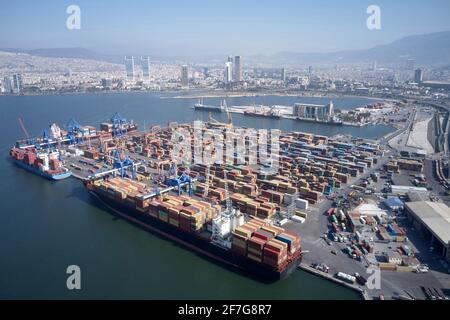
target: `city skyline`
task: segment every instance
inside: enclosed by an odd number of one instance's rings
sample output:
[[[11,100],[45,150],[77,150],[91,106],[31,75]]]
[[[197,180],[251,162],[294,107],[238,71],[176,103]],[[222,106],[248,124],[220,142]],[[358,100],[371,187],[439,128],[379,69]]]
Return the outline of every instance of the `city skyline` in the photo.
[[[450,7],[450,2],[439,0],[425,2],[409,1],[407,5],[385,1],[376,1],[381,11],[381,30],[369,30],[366,25],[367,9],[372,3],[368,1],[347,1],[338,5],[330,1],[318,4],[301,1],[284,1],[281,7],[273,1],[262,1],[229,2],[225,5],[207,2],[200,0],[187,4],[175,0],[168,3],[155,2],[147,3],[136,1],[130,5],[117,2],[94,3],[79,0],[76,4],[80,8],[81,24],[79,30],[68,30],[66,25],[68,1],[29,3],[1,3],[0,24],[0,40],[3,47],[24,49],[82,47],[104,53],[125,54],[132,52],[171,56],[184,55],[212,55],[236,53],[243,55],[272,54],[283,51],[306,52],[331,52],[343,50],[365,49],[389,43],[405,36],[450,30],[450,21],[445,17]],[[233,16],[233,23],[229,23],[228,16]],[[16,26],[12,33],[8,25]]]

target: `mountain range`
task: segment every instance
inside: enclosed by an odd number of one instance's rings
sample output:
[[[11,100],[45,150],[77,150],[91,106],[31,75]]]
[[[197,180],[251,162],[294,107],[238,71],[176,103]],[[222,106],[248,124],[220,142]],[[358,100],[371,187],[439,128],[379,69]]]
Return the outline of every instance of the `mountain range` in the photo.
[[[435,66],[450,65],[450,31],[446,31],[437,33],[409,36],[385,45],[376,46],[370,49],[341,51],[328,53],[306,53],[282,52],[269,57],[273,63],[286,64],[291,64],[297,61],[304,61],[308,63],[366,63],[376,61],[381,64],[404,64],[406,59],[410,58],[416,60],[416,64],[420,65]]]
[[[257,64],[266,64],[284,66],[296,66],[312,64],[338,64],[369,63],[376,61],[381,65],[403,65],[408,58],[414,59],[417,65],[436,67],[446,66],[450,66],[450,31],[445,31],[429,34],[408,36],[388,44],[376,46],[368,49],[358,50],[350,50],[325,53],[312,53],[282,52],[271,55],[262,55],[243,57],[249,62]],[[0,51],[19,53],[25,53],[37,56],[65,58],[73,58],[97,60],[118,63],[123,63],[123,55],[112,55],[100,53],[84,48],[57,48],[24,50],[13,48],[0,48]],[[179,61],[198,63],[214,62],[219,63],[224,60],[223,56],[194,57],[178,56],[167,57],[155,56],[150,55],[151,61],[164,61],[168,62]]]

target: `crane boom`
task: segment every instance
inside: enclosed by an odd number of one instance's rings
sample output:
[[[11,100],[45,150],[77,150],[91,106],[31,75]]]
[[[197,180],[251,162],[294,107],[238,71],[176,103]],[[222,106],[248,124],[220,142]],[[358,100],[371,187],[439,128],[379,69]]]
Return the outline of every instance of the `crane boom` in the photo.
[[[231,214],[232,210],[232,203],[230,197],[228,183],[227,176],[227,172],[228,171],[224,170],[225,189],[226,207],[226,212],[229,214]]]
[[[30,136],[29,135],[28,131],[27,131],[22,119],[22,118],[19,117],[18,120],[22,130],[24,133],[27,139],[29,139]]]
[[[211,166],[207,165],[205,177],[205,186],[203,196],[205,198],[207,198],[209,192],[210,180],[210,167]]]

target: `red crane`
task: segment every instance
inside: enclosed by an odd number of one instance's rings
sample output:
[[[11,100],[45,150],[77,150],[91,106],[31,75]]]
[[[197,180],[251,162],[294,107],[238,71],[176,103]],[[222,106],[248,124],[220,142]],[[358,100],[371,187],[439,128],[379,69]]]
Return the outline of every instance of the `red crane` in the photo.
[[[29,139],[30,136],[29,135],[28,131],[27,131],[23,122],[22,118],[19,117],[18,120],[22,130],[24,133],[27,139]]]

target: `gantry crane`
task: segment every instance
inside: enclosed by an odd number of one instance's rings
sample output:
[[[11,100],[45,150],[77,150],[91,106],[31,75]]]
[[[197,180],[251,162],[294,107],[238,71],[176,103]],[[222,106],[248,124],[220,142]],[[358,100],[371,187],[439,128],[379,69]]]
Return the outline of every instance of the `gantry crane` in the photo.
[[[225,190],[226,206],[226,210],[225,212],[229,215],[231,215],[233,213],[232,210],[232,204],[229,193],[229,190],[227,176],[227,172],[224,168],[224,174],[225,186],[224,184]]]
[[[204,199],[205,198],[207,198],[209,193],[210,179],[210,165],[207,165],[206,169],[205,180],[205,186],[203,194]]]
[[[126,132],[125,125],[127,122],[126,118],[122,117],[119,113],[115,113],[110,120],[112,124],[112,135],[115,137],[119,137],[125,134]]]

